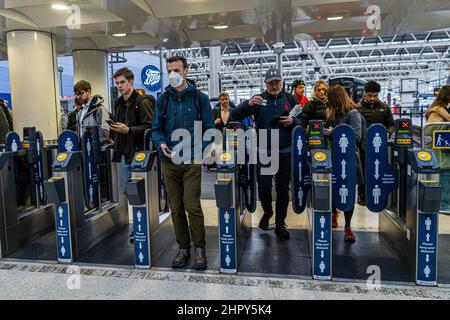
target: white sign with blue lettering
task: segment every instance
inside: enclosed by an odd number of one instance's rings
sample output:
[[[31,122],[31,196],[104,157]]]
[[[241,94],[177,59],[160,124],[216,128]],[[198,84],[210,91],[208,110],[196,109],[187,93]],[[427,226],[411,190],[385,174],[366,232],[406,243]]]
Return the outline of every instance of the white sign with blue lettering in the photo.
[[[236,223],[235,208],[219,208],[219,221],[220,231],[219,235],[220,245],[220,272],[227,273],[237,273],[237,262],[236,227]]]
[[[151,254],[150,250],[149,229],[148,222],[147,209],[144,205],[144,207],[133,207],[133,216],[134,238],[134,242],[135,264],[136,268],[151,268]]]
[[[59,263],[71,263],[73,260],[72,254],[71,231],[69,208],[68,204],[69,203],[65,202],[60,204],[55,204],[55,213],[57,249],[57,255]]]
[[[380,124],[375,124],[370,127],[368,131],[368,138],[366,160],[366,184],[367,206],[368,209],[373,212],[382,212],[386,207],[389,194],[398,186],[397,172],[389,165],[388,157],[387,134],[386,128]]]
[[[314,247],[313,252],[313,279],[326,280],[331,279],[332,273],[332,240],[331,217],[331,212],[321,212],[318,211],[314,212],[313,225],[313,243]]]
[[[437,251],[438,241],[437,243],[438,235],[438,214],[430,214],[418,212],[417,231],[417,244],[416,279],[416,283],[422,285],[437,285]]]
[[[356,169],[355,137],[353,129],[347,125],[338,125],[333,131],[333,202],[336,208],[343,211],[351,210],[354,206],[355,200],[356,178],[355,179]]]

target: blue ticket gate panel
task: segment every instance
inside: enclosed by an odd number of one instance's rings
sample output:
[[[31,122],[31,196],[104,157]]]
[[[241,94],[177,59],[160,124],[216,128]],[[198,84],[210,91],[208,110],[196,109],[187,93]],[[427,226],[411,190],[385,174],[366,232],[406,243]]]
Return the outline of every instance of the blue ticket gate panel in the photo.
[[[69,191],[66,185],[67,181],[77,181],[76,184],[81,188],[80,170],[76,170],[81,167],[81,151],[66,152],[59,153],[53,164],[54,177],[44,182],[45,186],[45,190],[50,202],[55,204],[55,208],[56,241],[57,245],[57,258],[59,263],[72,263],[77,257],[77,248],[75,227],[77,223],[74,215],[69,211],[74,209],[69,204]],[[84,207],[83,194],[76,195],[78,201],[77,208],[84,211]]]
[[[332,153],[333,163],[333,183],[332,187],[333,191],[333,203],[336,208],[344,212],[350,210],[354,207],[355,201],[356,175],[356,161],[355,138],[353,129],[345,124],[336,127],[333,131],[333,149]]]
[[[312,259],[313,279],[328,280],[332,278],[332,233],[331,222],[332,200],[332,163],[330,151],[317,149],[311,151],[312,192],[312,208],[313,212],[312,227],[313,232],[312,237]]]
[[[366,194],[367,208],[373,212],[382,212],[386,207],[389,194],[398,187],[398,178],[397,171],[392,168],[389,164],[387,142],[387,132],[385,127],[379,124],[371,125],[368,131],[368,139],[365,169],[366,167]]]
[[[291,192],[293,211],[298,214],[303,213],[306,207],[307,199],[311,186],[311,176],[308,162],[307,139],[303,128],[299,126],[293,130],[292,137],[292,152],[291,156],[292,160],[291,171],[292,178],[291,185]]]
[[[438,159],[432,150],[424,149],[409,149],[407,155],[408,159],[407,174],[408,175],[406,185],[408,189],[408,196],[406,205],[407,223],[407,227],[416,232],[411,232],[410,239],[415,245],[414,251],[415,253],[415,268],[414,272],[416,284],[423,285],[437,285],[438,227],[438,223],[441,191]]]
[[[220,272],[225,273],[237,273],[238,256],[237,251],[237,232],[238,222],[237,215],[240,215],[236,211],[240,209],[237,195],[239,187],[237,182],[238,178],[238,166],[235,162],[236,158],[232,149],[227,152],[223,152],[219,157],[219,162],[217,165],[217,170],[218,176],[215,185],[216,204],[219,210],[219,241],[220,263]]]
[[[135,154],[133,161],[131,165],[132,171],[132,179],[126,183],[126,192],[129,203],[132,207],[133,217],[134,243],[134,259],[136,268],[152,268],[152,254],[150,244],[150,220],[149,216],[151,208],[149,209],[151,193],[148,192],[151,187],[151,171],[153,166],[155,166],[156,156],[156,151],[146,151]]]

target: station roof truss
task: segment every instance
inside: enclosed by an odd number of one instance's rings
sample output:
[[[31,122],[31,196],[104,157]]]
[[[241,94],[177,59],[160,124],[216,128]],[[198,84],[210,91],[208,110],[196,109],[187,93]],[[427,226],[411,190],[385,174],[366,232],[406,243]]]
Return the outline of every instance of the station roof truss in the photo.
[[[418,78],[431,81],[438,79],[440,73],[441,77],[448,77],[450,68],[450,30],[445,30],[416,34],[411,34],[400,36],[384,37],[380,36],[321,40],[296,41],[285,45],[285,51],[282,55],[283,74],[285,81],[289,84],[295,80],[303,78],[303,65],[305,69],[305,81],[311,84],[317,79],[328,79],[336,77],[350,76],[381,81],[394,81],[403,78]],[[274,52],[273,48],[266,43],[253,43],[248,45],[242,44],[231,44],[222,46],[221,77],[222,89],[227,90],[233,89],[235,85],[239,88],[260,87],[265,71],[271,66],[276,66],[277,56]],[[197,82],[202,89],[207,89],[209,76],[209,52],[207,48],[167,50],[167,56],[181,55],[186,57],[190,66],[190,77]]]

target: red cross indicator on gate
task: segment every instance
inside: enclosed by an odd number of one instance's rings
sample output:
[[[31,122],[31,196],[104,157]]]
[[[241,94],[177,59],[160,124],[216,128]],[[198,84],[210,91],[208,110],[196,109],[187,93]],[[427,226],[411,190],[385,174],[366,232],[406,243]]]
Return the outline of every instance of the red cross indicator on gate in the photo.
[[[409,122],[405,121],[402,121],[402,128],[407,128],[408,130],[409,126]]]
[[[320,129],[320,124],[316,122],[315,122],[313,126],[314,126],[314,129]]]

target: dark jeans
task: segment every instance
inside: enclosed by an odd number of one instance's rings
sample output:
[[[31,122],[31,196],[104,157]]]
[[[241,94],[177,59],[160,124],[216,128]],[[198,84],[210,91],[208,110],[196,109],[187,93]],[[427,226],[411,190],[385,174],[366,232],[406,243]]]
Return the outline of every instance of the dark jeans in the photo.
[[[289,202],[289,187],[291,176],[291,161],[290,152],[285,154],[280,154],[279,165],[279,171],[274,175],[261,175],[261,167],[269,167],[269,165],[264,165],[258,164],[258,196],[265,213],[273,213],[272,204],[272,181],[275,176],[276,202],[275,208],[276,218],[276,226],[283,226],[287,214],[287,210]]]
[[[191,237],[195,247],[205,247],[205,236],[204,217],[200,202],[201,190],[201,184],[202,170],[201,165],[186,164],[180,165],[175,165],[165,161],[161,161],[161,168],[164,175],[164,180],[166,184],[169,204],[177,242],[180,248],[187,248],[191,245]],[[186,210],[189,216],[189,224],[187,219]]]

